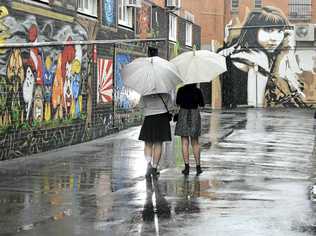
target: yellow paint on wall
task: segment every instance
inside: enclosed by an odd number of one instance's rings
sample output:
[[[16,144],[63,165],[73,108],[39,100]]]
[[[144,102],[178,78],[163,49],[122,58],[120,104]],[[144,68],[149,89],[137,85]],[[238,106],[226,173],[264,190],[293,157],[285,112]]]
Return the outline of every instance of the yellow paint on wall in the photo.
[[[82,95],[79,95],[78,100],[79,98],[79,109],[81,113],[82,111]]]
[[[0,6],[0,18],[2,18],[9,15],[8,9],[4,6]]]
[[[12,6],[13,9],[29,13],[43,16],[51,18],[68,22],[72,22],[74,21],[74,17],[51,11],[52,10],[45,9],[37,6],[33,6],[31,5],[18,2],[14,2],[13,1]]]
[[[70,113],[71,117],[76,118],[75,113],[75,103],[74,99],[72,99],[71,104]]]
[[[45,116],[44,117],[45,121],[47,121],[51,120],[51,110],[50,103],[45,103]]]

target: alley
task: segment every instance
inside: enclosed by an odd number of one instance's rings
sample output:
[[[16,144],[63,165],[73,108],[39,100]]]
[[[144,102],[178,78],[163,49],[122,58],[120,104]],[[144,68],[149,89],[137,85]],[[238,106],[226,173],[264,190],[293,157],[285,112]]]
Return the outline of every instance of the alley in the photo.
[[[183,164],[179,137],[173,137],[173,141],[165,145],[159,180],[146,181],[144,177],[146,166],[143,155],[143,144],[138,138],[140,127],[134,127],[94,141],[0,163],[0,235],[140,235],[215,235],[222,236],[235,235],[268,236],[295,235],[316,235],[316,205],[310,195],[310,188],[316,182],[315,141],[315,123],[312,110],[295,109],[289,110],[242,109],[238,110],[205,112],[202,117],[203,134],[201,138],[203,174],[196,178],[193,157],[191,157],[191,175],[186,179],[181,173]]]

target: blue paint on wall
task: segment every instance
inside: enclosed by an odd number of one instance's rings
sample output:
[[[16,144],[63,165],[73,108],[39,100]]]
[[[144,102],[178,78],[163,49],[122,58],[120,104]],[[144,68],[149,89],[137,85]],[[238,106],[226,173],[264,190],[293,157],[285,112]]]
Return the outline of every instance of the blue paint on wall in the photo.
[[[131,108],[131,105],[128,98],[128,89],[125,88],[121,75],[121,73],[122,65],[130,63],[131,61],[132,60],[130,55],[124,54],[118,54],[116,57],[115,76],[115,93],[116,105],[119,109],[120,108],[126,109]]]
[[[115,1],[113,0],[103,0],[103,17],[102,21],[103,25],[109,26],[110,27],[114,27],[116,23],[115,5]]]

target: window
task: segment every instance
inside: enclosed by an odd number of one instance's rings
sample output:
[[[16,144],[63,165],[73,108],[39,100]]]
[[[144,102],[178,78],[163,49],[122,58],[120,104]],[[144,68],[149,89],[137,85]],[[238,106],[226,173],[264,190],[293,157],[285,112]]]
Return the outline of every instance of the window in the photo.
[[[261,8],[262,6],[262,1],[260,0],[255,0],[255,8]]]
[[[133,26],[133,7],[130,7],[126,6],[125,1],[126,0],[118,0],[118,22],[121,26],[122,25],[132,28]]]
[[[304,20],[310,20],[311,18],[311,0],[289,0],[289,18],[293,20],[293,19]]]
[[[78,12],[93,16],[97,16],[97,0],[78,0]]]
[[[169,17],[169,40],[176,41],[177,39],[177,16],[172,14],[170,14]]]
[[[185,19],[187,20],[186,23],[186,32],[185,45],[190,46],[191,48],[192,44],[192,29],[194,20],[194,16],[191,12],[187,11],[185,11]]]
[[[235,12],[236,11],[238,11],[239,4],[239,0],[231,0],[231,10]]]
[[[186,37],[185,44],[188,46],[192,46],[192,23],[190,22],[186,22]]]

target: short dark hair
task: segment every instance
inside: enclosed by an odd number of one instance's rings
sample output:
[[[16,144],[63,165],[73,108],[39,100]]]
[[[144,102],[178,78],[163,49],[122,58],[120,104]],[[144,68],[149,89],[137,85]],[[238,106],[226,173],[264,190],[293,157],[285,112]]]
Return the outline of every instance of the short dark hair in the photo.
[[[158,56],[158,49],[153,47],[148,47],[148,55],[149,57]]]

